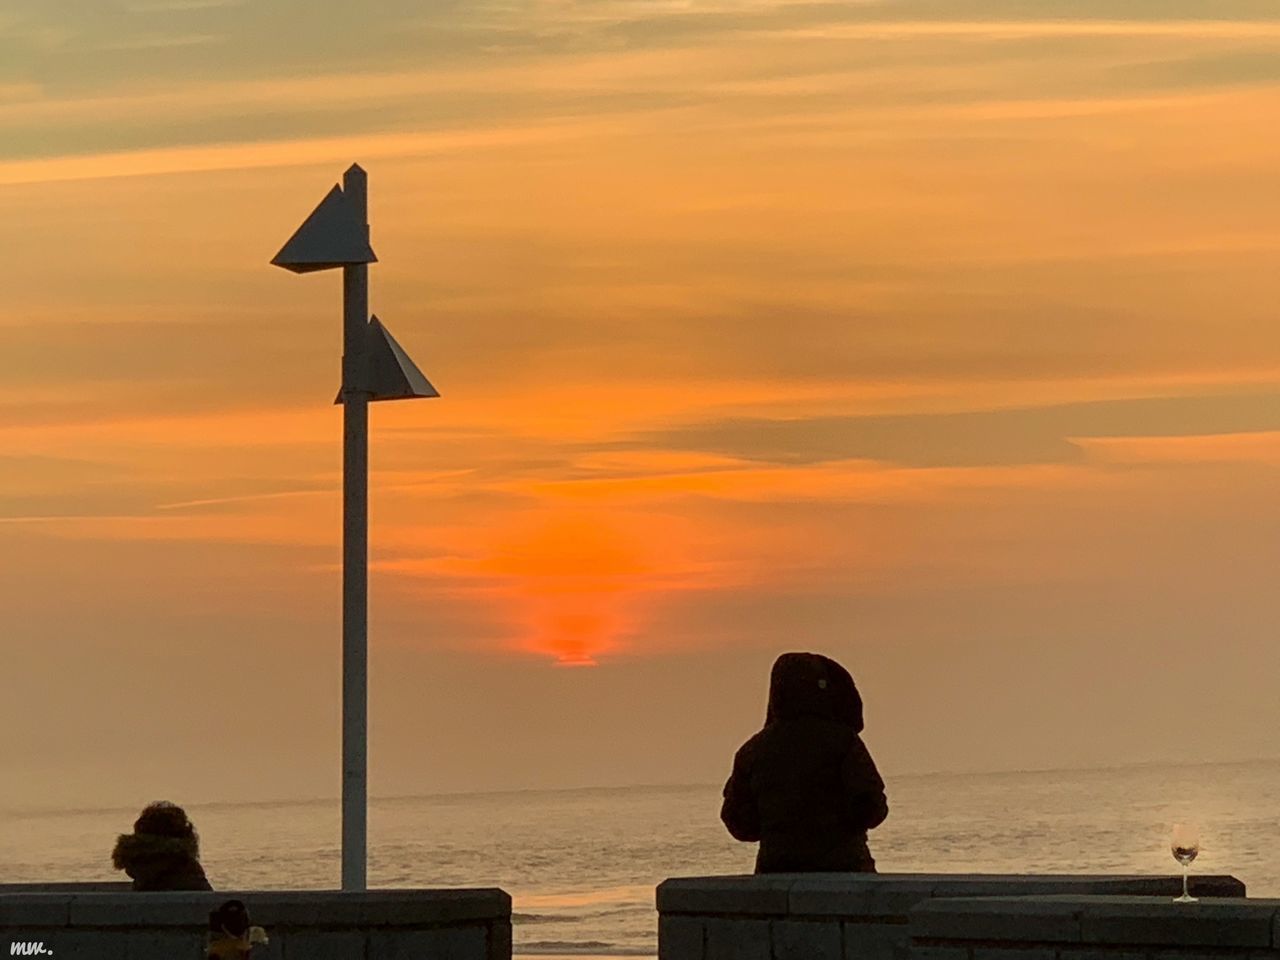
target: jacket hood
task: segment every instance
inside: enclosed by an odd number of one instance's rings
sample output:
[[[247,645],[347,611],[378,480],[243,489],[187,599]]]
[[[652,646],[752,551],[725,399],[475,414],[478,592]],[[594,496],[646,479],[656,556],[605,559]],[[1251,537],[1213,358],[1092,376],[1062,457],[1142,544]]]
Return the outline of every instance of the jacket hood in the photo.
[[[146,882],[180,869],[189,864],[198,862],[198,841],[196,837],[172,837],[142,833],[120,834],[112,854],[113,865],[133,879]]]
[[[834,660],[818,654],[795,652],[781,655],[775,662],[772,669],[766,723],[805,717],[813,717],[835,721],[852,727],[855,733],[861,733],[863,726],[863,705],[855,684],[847,670]]]

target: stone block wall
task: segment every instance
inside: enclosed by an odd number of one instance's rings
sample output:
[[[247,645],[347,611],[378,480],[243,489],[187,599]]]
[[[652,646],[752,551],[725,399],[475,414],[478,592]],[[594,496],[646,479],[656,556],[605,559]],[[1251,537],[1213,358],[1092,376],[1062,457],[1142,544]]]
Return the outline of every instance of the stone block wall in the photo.
[[[734,877],[670,879],[658,886],[659,960],[905,960],[911,944],[909,922],[913,907],[936,898],[1072,894],[1127,895],[1180,893],[1181,877],[1056,875],[795,874]],[[1232,877],[1195,877],[1192,892],[1205,897],[1244,897],[1244,885]],[[1009,956],[1001,960],[1038,960]]]
[[[0,883],[0,895],[8,893],[39,892],[49,893],[53,892],[74,893],[103,892],[123,892],[130,891],[132,886],[130,881],[67,881],[65,882],[36,882]]]
[[[925,902],[913,909],[909,922],[910,942],[906,960],[1280,960],[1280,900],[1229,898],[1206,898],[1195,904],[1175,903],[1172,897],[1130,897],[1058,896],[1023,898],[966,898]]]
[[[271,942],[253,953],[264,960],[504,960],[511,959],[511,900],[503,890],[377,890],[359,893],[331,891],[274,891],[191,893],[81,892],[8,892],[0,888],[0,956],[27,955],[13,952],[12,944],[41,944],[54,960],[202,960],[209,911],[229,899],[242,899],[248,906],[254,923],[265,927]]]

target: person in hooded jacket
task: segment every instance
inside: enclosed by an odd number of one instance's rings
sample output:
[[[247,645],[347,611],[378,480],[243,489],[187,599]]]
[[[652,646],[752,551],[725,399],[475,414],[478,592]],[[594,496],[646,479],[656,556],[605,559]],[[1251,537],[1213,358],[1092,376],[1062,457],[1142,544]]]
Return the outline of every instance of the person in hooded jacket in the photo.
[[[120,834],[112,853],[113,867],[124,872],[133,880],[133,889],[139,891],[208,891],[212,888],[199,862],[198,834],[182,807],[161,800],[146,807],[135,822],[132,834]]]
[[[875,862],[867,845],[867,831],[881,824],[889,814],[883,781],[862,739],[863,712],[861,699],[850,673],[830,658],[810,653],[785,653],[773,664],[765,725],[736,752],[731,774],[724,788],[721,818],[735,840],[760,843],[755,873],[832,871],[837,872],[875,872]]]

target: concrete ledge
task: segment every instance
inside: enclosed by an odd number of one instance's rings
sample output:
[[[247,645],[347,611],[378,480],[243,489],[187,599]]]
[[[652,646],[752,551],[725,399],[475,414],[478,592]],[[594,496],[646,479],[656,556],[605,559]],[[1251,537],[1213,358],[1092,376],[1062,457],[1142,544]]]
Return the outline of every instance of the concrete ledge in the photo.
[[[865,875],[812,874],[797,876],[788,892],[789,914],[803,916],[849,918],[879,918],[903,923],[910,908],[922,900],[932,897],[937,886],[936,879],[928,876],[886,875],[882,878]]]
[[[1059,955],[1115,957],[1156,954],[1170,957],[1207,948],[1223,955],[1258,957],[1280,953],[1280,900],[1205,899],[1197,904],[1175,904],[1171,897],[1093,896],[1054,896],[1046,897],[981,897],[923,902],[911,911],[910,932],[914,958],[916,951],[937,948],[976,951],[1003,960],[1018,960],[1015,952],[1040,947],[1080,946],[1080,952],[1059,950]]]
[[[663,960],[897,960],[995,960],[1061,960],[1054,951],[1100,945],[1134,921],[1134,912],[1108,912],[1107,904],[1157,902],[1141,899],[1146,894],[1170,899],[1181,891],[1181,876],[914,874],[814,874],[668,879],[656,889],[659,914],[659,957]],[[1192,892],[1204,898],[1244,897],[1245,885],[1230,876],[1194,877]],[[973,944],[992,937],[1028,947],[1027,954],[1003,953],[998,958],[972,957]],[[958,904],[999,903],[999,908],[954,907]],[[1083,904],[1092,896],[1099,906],[1086,915]],[[1249,928],[1250,944],[1259,941],[1256,925]],[[1271,915],[1264,920],[1270,938]],[[1139,960],[1167,960],[1146,955]]]
[[[772,960],[843,960],[843,939],[841,925],[809,920],[774,920],[771,927]]]
[[[154,928],[190,926],[192,922],[206,923],[210,906],[234,898],[244,900],[256,922],[278,926],[438,926],[510,916],[510,896],[499,889],[455,890],[423,890],[376,890],[354,893],[336,891],[244,891],[127,893],[43,894],[0,894],[0,908],[43,910],[43,903],[52,900],[69,904],[69,925],[75,927],[135,927],[141,923]]]
[[[797,877],[790,875],[756,877],[752,876],[668,879],[657,886],[656,901],[659,913],[710,913],[768,917],[786,915],[789,911],[789,892]]]
[[[892,918],[905,923],[910,908],[924,900],[941,897],[1010,896],[1068,894],[1139,895],[1176,895],[1181,892],[1181,877],[1169,876],[922,874],[866,874],[812,873],[666,879],[657,888],[656,901],[659,914],[687,914],[768,918],[794,916],[861,918]],[[1203,897],[1244,897],[1245,885],[1231,876],[1205,876],[1192,879],[1192,894]]]
[[[1001,940],[1022,943],[1067,943],[1083,941],[1082,926],[1083,907],[1080,898],[1015,898],[971,898],[930,900],[920,904],[911,911],[909,934],[913,942]]]
[[[1086,903],[1082,918],[1082,939],[1086,943],[1161,945],[1202,945],[1224,947],[1250,947],[1275,948],[1274,924],[1280,903],[1272,900],[1206,899],[1194,904],[1172,903],[1169,898],[1116,898],[1111,901],[1091,900]]]
[[[705,954],[707,960],[771,960],[772,953],[769,921],[757,919],[733,920],[712,918],[706,921]]]
[[[437,960],[511,960],[511,898],[500,889],[431,890],[425,889],[391,889],[352,893],[330,891],[100,892],[0,892],[0,932],[12,940],[43,942],[56,957],[102,960],[170,960],[185,956],[199,956],[211,909],[232,897],[246,902],[255,923],[265,927],[272,941],[263,954],[265,960],[386,960],[427,957]]]
[[[698,918],[673,915],[659,916],[658,938],[660,956],[687,957],[702,957],[705,952],[705,926]]]
[[[130,892],[133,886],[127,881],[75,881],[73,882],[40,882],[0,883],[0,894],[29,892],[50,893]]]
[[[73,898],[70,894],[53,894],[23,893],[10,895],[0,895],[0,930],[29,924],[37,926],[64,927],[69,926],[70,903]]]

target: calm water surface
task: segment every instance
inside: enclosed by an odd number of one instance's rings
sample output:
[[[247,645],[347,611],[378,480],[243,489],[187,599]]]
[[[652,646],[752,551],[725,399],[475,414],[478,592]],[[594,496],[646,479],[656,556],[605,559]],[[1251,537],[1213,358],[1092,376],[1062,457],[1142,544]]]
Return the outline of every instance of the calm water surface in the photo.
[[[718,821],[719,785],[524,792],[376,800],[370,806],[370,883],[374,886],[501,886],[514,897],[516,953],[547,956],[652,956],[656,950],[655,884],[669,876],[750,873],[755,847],[732,842]],[[1189,819],[1201,826],[1203,846],[1195,871],[1233,874],[1246,882],[1251,896],[1280,896],[1280,760],[1240,764],[974,775],[937,775],[890,778],[890,820],[872,834],[872,848],[882,872],[1097,872],[1176,873],[1167,838],[1172,822]],[[339,808],[337,802],[188,806],[202,836],[203,855],[211,881],[219,888],[333,888],[339,876]],[[110,868],[109,852],[116,833],[129,829],[135,810],[9,813],[0,843],[0,876],[6,881],[120,879]]]

